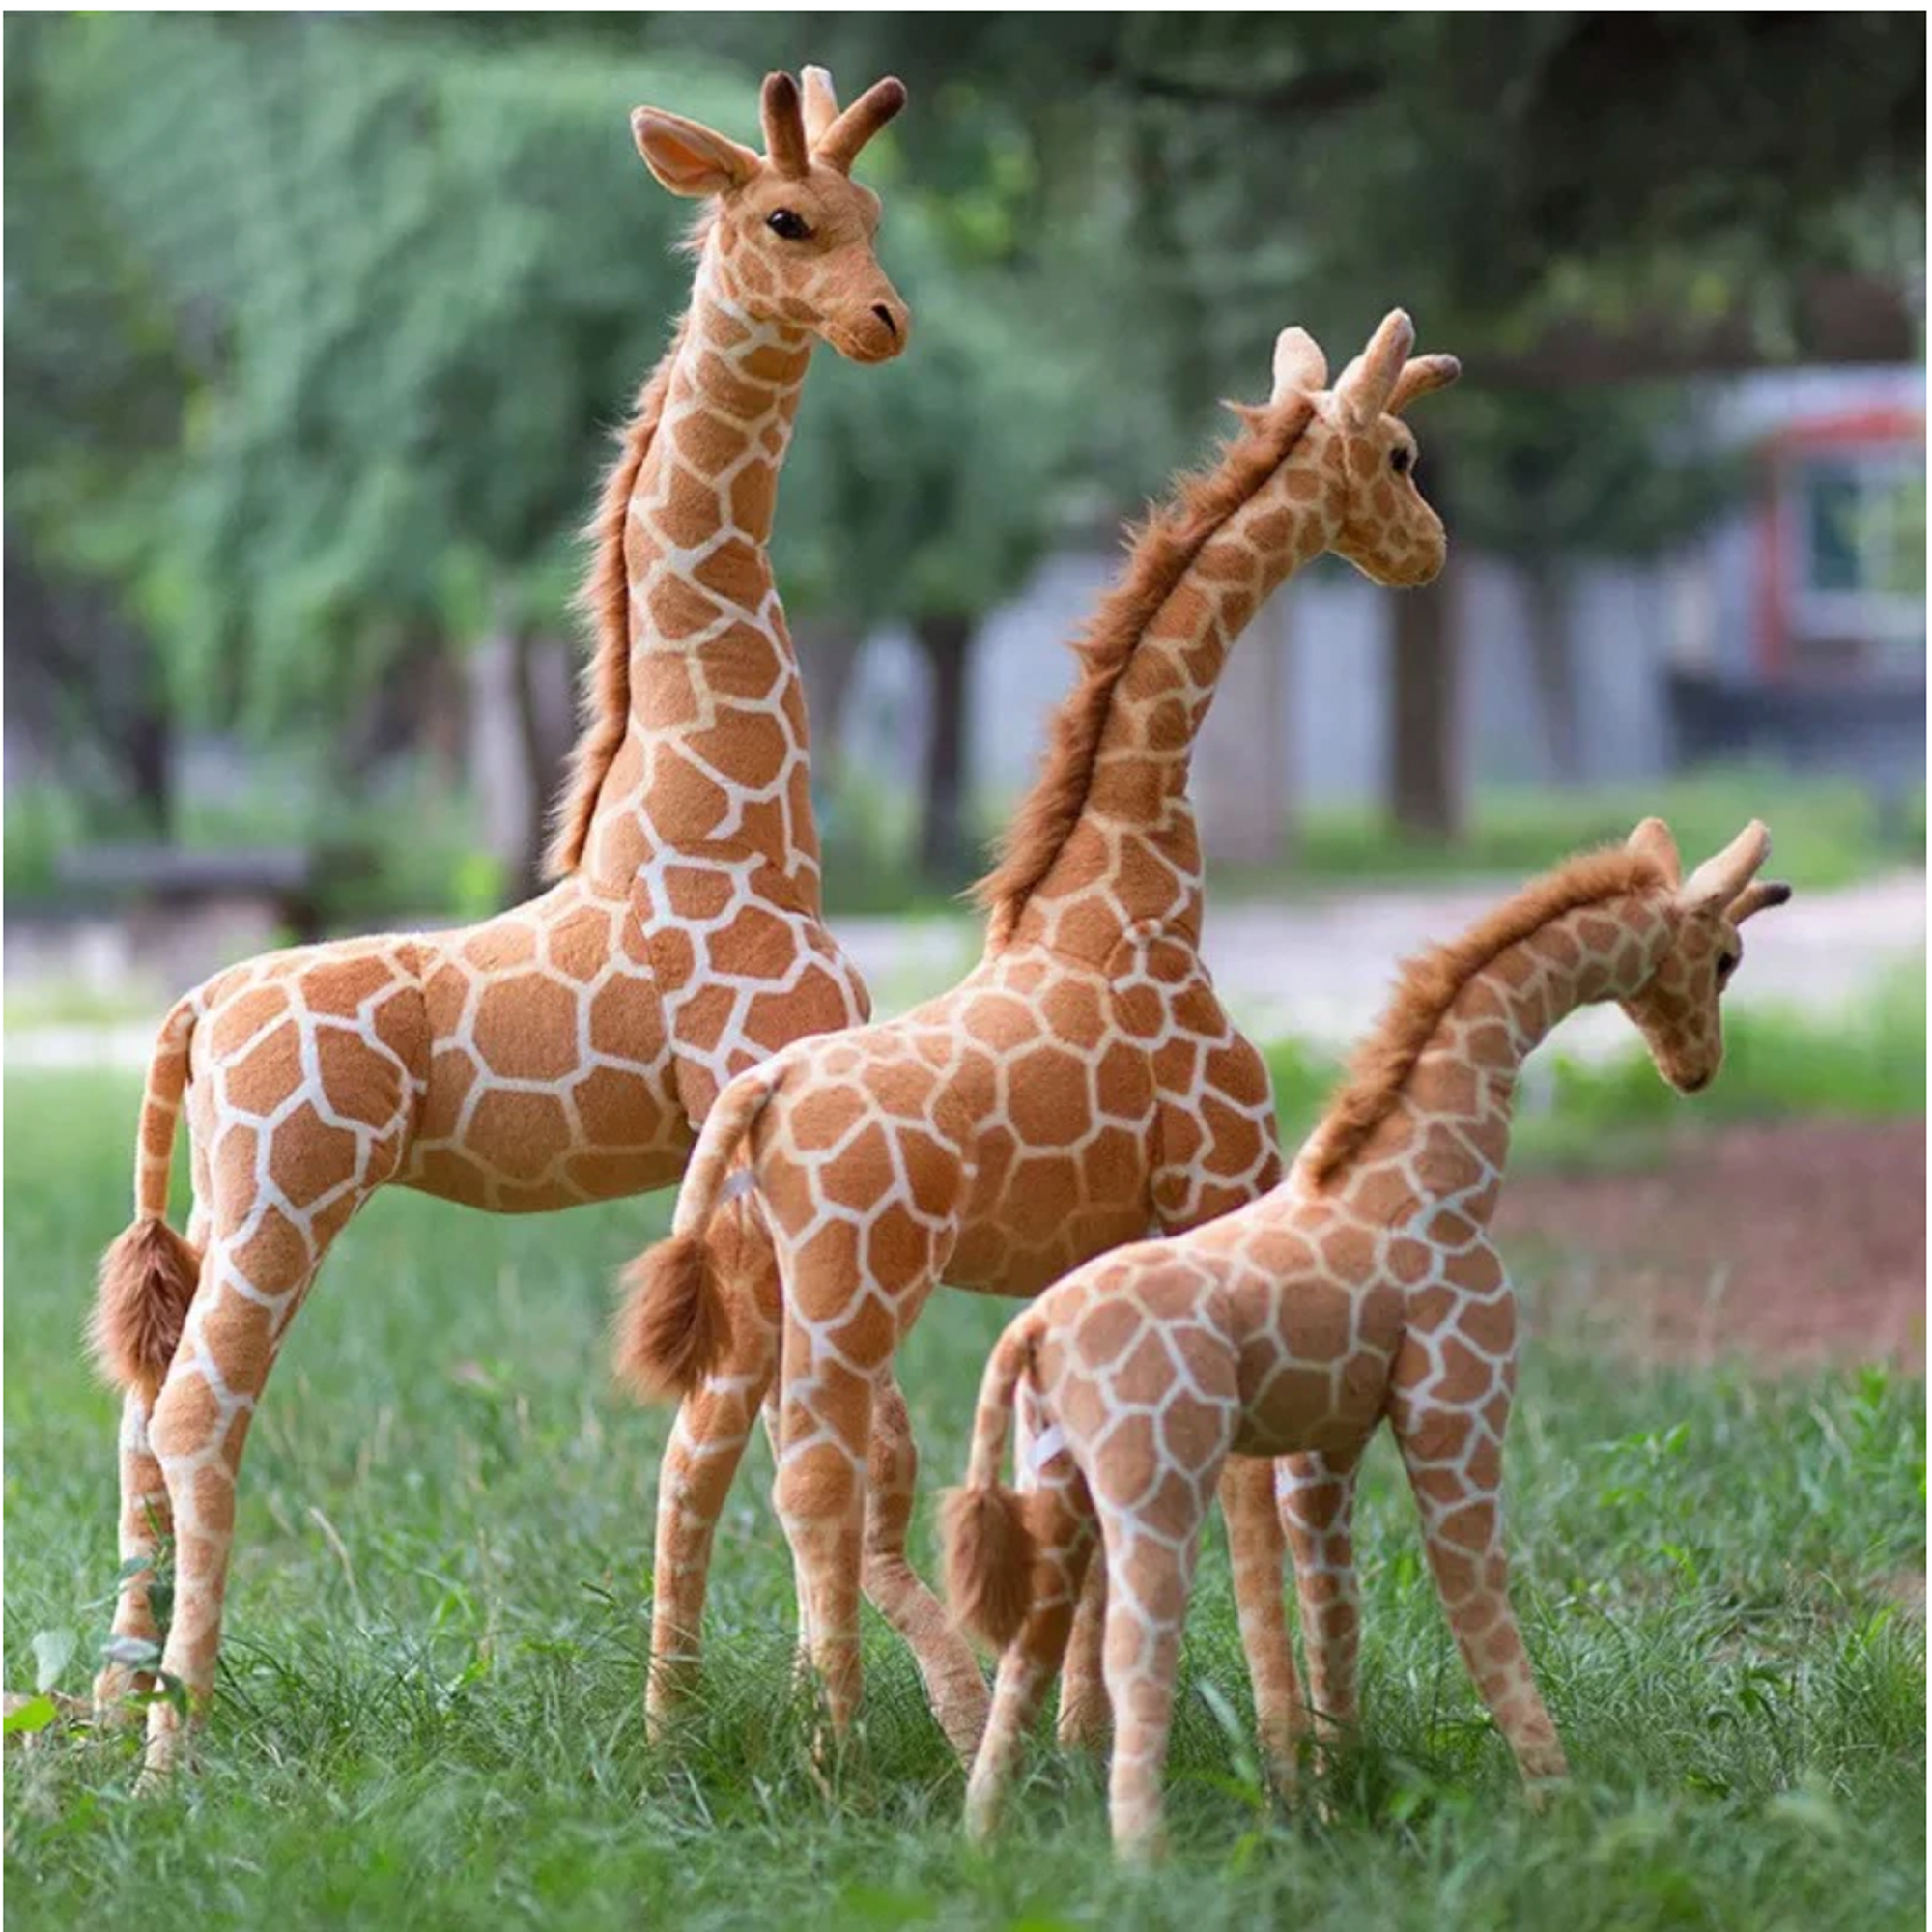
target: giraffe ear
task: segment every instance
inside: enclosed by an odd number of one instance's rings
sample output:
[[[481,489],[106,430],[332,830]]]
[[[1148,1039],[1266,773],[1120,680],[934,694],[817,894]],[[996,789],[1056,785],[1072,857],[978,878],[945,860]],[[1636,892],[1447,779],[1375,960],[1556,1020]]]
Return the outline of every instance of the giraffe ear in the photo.
[[[1770,855],[1770,836],[1762,822],[1753,820],[1724,850],[1702,864],[1683,884],[1678,898],[1689,910],[1705,911],[1729,908],[1740,896]]]
[[[1650,859],[1660,867],[1668,884],[1674,888],[1682,881],[1682,867],[1679,850],[1673,836],[1664,821],[1653,816],[1645,819],[1636,826],[1626,842],[1626,850]]]
[[[696,196],[724,193],[751,180],[760,165],[757,155],[705,127],[683,117],[646,106],[633,110],[630,122],[638,150],[656,179],[674,195]]]
[[[1294,327],[1282,330],[1276,340],[1273,353],[1271,403],[1277,404],[1295,394],[1311,394],[1325,387],[1327,381],[1327,362],[1323,353],[1306,329]]]

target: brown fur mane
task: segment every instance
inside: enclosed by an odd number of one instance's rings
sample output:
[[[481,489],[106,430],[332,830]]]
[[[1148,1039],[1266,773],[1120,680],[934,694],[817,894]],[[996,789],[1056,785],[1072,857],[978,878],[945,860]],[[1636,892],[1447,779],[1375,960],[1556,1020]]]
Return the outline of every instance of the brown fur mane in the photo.
[[[1140,641],[1162,607],[1209,540],[1264,484],[1298,443],[1315,412],[1305,396],[1242,412],[1244,427],[1226,446],[1210,469],[1181,479],[1168,502],[1152,508],[1134,533],[1125,568],[1072,644],[1081,661],[1080,678],[1056,712],[1039,776],[1010,822],[993,869],[973,888],[973,897],[989,912],[990,938],[996,943],[1008,935],[1081,820],[1094,781],[1099,747],[1114,695]]]
[[[660,423],[671,371],[690,327],[687,316],[664,355],[642,386],[630,420],[621,433],[619,457],[607,472],[598,504],[584,534],[596,548],[577,603],[595,632],[595,647],[583,677],[582,727],[572,754],[567,784],[561,796],[545,863],[547,876],[559,879],[581,866],[605,777],[623,743],[629,724],[630,594],[625,546],[630,501]]]
[[[1318,1190],[1331,1185],[1350,1164],[1396,1105],[1426,1048],[1462,990],[1507,950],[1573,910],[1668,884],[1661,867],[1650,858],[1620,847],[1578,855],[1530,884],[1458,939],[1435,947],[1405,963],[1382,1017],[1357,1049],[1348,1076],[1303,1150],[1296,1167],[1300,1178]]]

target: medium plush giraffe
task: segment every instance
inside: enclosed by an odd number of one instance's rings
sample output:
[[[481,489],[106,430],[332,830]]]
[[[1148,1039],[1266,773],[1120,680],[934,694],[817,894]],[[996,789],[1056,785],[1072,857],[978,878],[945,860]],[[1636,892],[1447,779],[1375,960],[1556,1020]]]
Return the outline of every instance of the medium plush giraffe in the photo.
[[[690,1680],[712,1533],[762,1392],[780,1375],[776,1503],[794,1553],[810,1655],[823,1680],[834,1734],[850,1723],[860,1690],[857,1610],[862,1577],[889,1561],[904,1573],[903,1516],[890,1545],[866,1532],[868,1435],[894,1353],[939,1280],[984,1293],[1031,1296],[1072,1264],[1154,1229],[1184,1229],[1255,1197],[1279,1177],[1272,1099],[1264,1062],[1223,1010],[1199,953],[1203,865],[1187,790],[1188,758],[1230,643],[1292,570],[1334,550],[1382,584],[1420,584],[1441,568],[1445,536],[1413,483],[1414,439],[1398,412],[1459,373],[1450,356],[1409,357],[1413,328],[1397,311],[1330,390],[1321,353],[1301,329],[1278,338],[1272,396],[1210,469],[1151,518],[1084,637],[1084,674],[1059,713],[1047,763],[982,891],[991,925],[982,962],[958,987],[898,1019],[788,1050],[726,1088],[708,1121],[681,1194],[673,1233],[635,1268],[617,1337],[619,1364],[644,1392],[687,1391],[661,1484],[651,1699],[661,1718]],[[956,1747],[969,1751],[983,1724],[986,1690],[964,1642],[934,1634],[921,1655],[937,1716]],[[1226,1499],[1243,1548],[1271,1556],[1278,1536],[1264,1471]],[[1090,1681],[1070,1682],[1063,1716],[1070,1731],[1094,1721]]]
[[[882,80],[840,114],[824,72],[807,69],[804,94],[782,73],[763,85],[764,156],[679,116],[640,107],[632,128],[644,162],[672,193],[703,198],[693,299],[670,349],[644,385],[592,527],[597,550],[584,599],[598,630],[593,701],[551,859],[559,883],[533,902],[461,931],[360,939],[266,955],[217,975],[180,1001],[162,1027],[140,1116],[134,1222],[104,1258],[94,1338],[102,1363],[126,1392],[121,1440],[123,1587],[114,1627],[125,1656],[159,1638],[142,1562],[174,1535],[177,1598],[161,1663],[200,1707],[213,1681],[242,1447],[275,1354],[327,1250],[361,1203],[387,1181],[497,1212],[540,1211],[641,1193],[677,1179],[711,1099],[733,1074],[803,1034],[862,1020],[869,1007],[860,980],[823,927],[803,690],[766,554],[778,478],[815,337],[867,363],[899,353],[908,316],[872,252],[879,202],[847,173],[861,147],[904,102],[899,82]],[[193,1215],[185,1240],[165,1221],[173,1143],[185,1094],[193,1147]],[[103,1710],[152,1682],[151,1671],[112,1663],[96,1687]],[[150,1768],[171,1761],[179,1723],[174,1705],[150,1709]]]
[[[1514,1091],[1524,1056],[1577,1005],[1616,999],[1639,1031],[1664,1079],[1685,1093],[1707,1086],[1721,1062],[1720,998],[1742,955],[1739,925],[1790,888],[1754,879],[1770,849],[1759,823],[1683,881],[1670,833],[1655,818],[1640,825],[1624,850],[1581,856],[1528,887],[1463,937],[1411,964],[1346,1086],[1276,1191],[1192,1234],[1120,1249],[1062,1281],[1009,1325],[987,1363],[966,1488],[948,1496],[945,1513],[949,1589],[964,1619],[1005,1649],[991,1721],[970,1781],[969,1823],[978,1833],[992,1827],[1023,1736],[1066,1636],[1058,1600],[1078,1589],[1091,1540],[1056,1515],[1097,1523],[1107,1574],[1106,1681],[1117,1719],[1110,1803],[1116,1844],[1144,1853],[1160,1848],[1161,1788],[1182,1627],[1201,1528],[1226,1459],[1315,1450],[1350,1472],[1383,1416],[1391,1422],[1417,1499],[1433,1574],[1463,1658],[1527,1779],[1563,1777],[1565,1757],[1537,1688],[1508,1597],[1500,1501],[1502,1449],[1516,1375],[1517,1309],[1502,1264],[1487,1234],[1506,1161]],[[1030,1504],[998,1482],[1017,1386],[1033,1392],[1065,1468]],[[1314,1576],[1310,1657],[1342,1634],[1322,1614],[1330,1577]],[[1034,1601],[1041,1544],[1072,1554],[1042,1605]],[[1352,1679],[1352,1653],[1328,1670]]]

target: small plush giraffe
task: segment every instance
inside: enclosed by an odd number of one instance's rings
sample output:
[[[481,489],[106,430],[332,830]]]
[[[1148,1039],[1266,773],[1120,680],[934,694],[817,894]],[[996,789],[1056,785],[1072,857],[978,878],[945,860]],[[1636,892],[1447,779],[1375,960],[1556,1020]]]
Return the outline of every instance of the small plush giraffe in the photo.
[[[1279,1178],[1272,1097],[1262,1056],[1231,1024],[1199,956],[1203,865],[1186,785],[1189,756],[1230,643],[1291,571],[1332,550],[1385,585],[1421,584],[1441,568],[1445,535],[1413,481],[1414,439],[1399,412],[1459,373],[1451,356],[1410,357],[1413,328],[1398,310],[1330,390],[1321,351],[1298,328],[1277,339],[1272,394],[1216,464],[1151,518],[1083,639],[1084,674],[1060,710],[1046,765],[981,893],[991,914],[983,961],[959,986],[898,1019],[788,1050],[726,1088],[710,1116],[683,1188],[672,1234],[635,1268],[617,1337],[619,1364],[645,1393],[686,1392],[661,1483],[651,1698],[661,1717],[690,1682],[714,1524],[748,1435],[748,1414],[779,1373],[777,1506],[795,1556],[803,1620],[835,1736],[850,1724],[860,1690],[857,1610],[862,1578],[887,1563],[905,1572],[902,1512],[889,1544],[867,1530],[868,1437],[894,1354],[936,1284],[1031,1296],[1072,1264],[1154,1229],[1182,1230],[1253,1198]],[[956,1747],[969,1753],[984,1722],[986,1690],[966,1645],[934,1632],[918,1647],[937,1717]],[[1245,1548],[1268,1556],[1279,1537],[1265,1473],[1224,1499]],[[1070,1683],[1064,1718],[1073,1731],[1094,1720],[1087,1685]]]
[[[328,1247],[370,1193],[391,1182],[496,1212],[542,1211],[645,1192],[676,1181],[710,1101],[732,1075],[803,1034],[863,1020],[869,1005],[858,977],[822,925],[804,694],[766,554],[778,480],[815,337],[859,362],[883,362],[905,345],[908,314],[874,258],[878,198],[848,177],[856,154],[904,102],[899,82],[882,80],[841,113],[823,71],[807,69],[803,93],[782,73],[763,85],[764,156],[683,117],[640,107],[631,125],[644,162],[672,193],[703,199],[693,300],[669,351],[644,385],[594,522],[595,558],[583,600],[598,629],[592,701],[551,861],[560,882],[535,901],[461,931],[359,939],[269,954],[218,974],[180,1001],[162,1027],[140,1115],[134,1221],[104,1258],[94,1335],[100,1361],[123,1390],[120,1639],[157,1640],[145,1562],[174,1535],[177,1598],[161,1663],[200,1708],[213,1681],[242,1443],[275,1355]],[[185,1240],[165,1222],[173,1143],[186,1093],[195,1201]],[[158,1701],[150,1708],[150,1769],[164,1769],[176,1751],[177,1708]],[[116,1663],[97,1683],[98,1706],[115,1712],[153,1673]]]
[[[1202,1524],[1226,1460],[1317,1450],[1350,1470],[1384,1415],[1391,1422],[1419,1506],[1433,1576],[1465,1662],[1528,1780],[1562,1778],[1565,1757],[1536,1686],[1509,1599],[1500,1503],[1502,1451],[1517,1369],[1517,1307],[1488,1229],[1505,1167],[1515,1087],[1525,1055],[1579,1004],[1616,1000],[1640,1033],[1664,1079],[1686,1094],[1707,1086],[1721,1063],[1720,998],[1742,956],[1741,924],[1790,888],[1756,879],[1770,841],[1756,822],[1684,881],[1668,829],[1646,819],[1623,849],[1578,857],[1519,894],[1463,937],[1411,964],[1344,1087],[1280,1188],[1193,1234],[1125,1247],[1072,1273],[1008,1326],[986,1366],[966,1487],[948,1495],[944,1515],[949,1593],[962,1619],[1004,1649],[992,1717],[969,1783],[969,1825],[990,1831],[1029,1721],[1066,1639],[1062,1601],[1078,1590],[1096,1520],[1107,1573],[1106,1680],[1116,1717],[1110,1813],[1118,1846],[1151,1854],[1161,1846],[1161,1786],[1184,1617]],[[1065,1466],[1057,1482],[1024,1500],[998,1481],[1015,1390],[1031,1391]],[[1337,1632],[1310,1631],[1311,1656]]]

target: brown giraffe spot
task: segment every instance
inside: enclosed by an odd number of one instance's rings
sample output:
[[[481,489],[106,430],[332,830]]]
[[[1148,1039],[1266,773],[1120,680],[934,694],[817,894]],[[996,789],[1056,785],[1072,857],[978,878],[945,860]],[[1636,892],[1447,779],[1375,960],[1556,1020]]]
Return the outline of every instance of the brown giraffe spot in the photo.
[[[774,510],[776,491],[776,470],[764,466],[747,465],[738,471],[730,484],[732,519],[737,528],[748,533],[762,533],[770,528]]]
[[[511,1184],[531,1185],[542,1179],[554,1159],[571,1144],[572,1138],[559,1097],[554,1094],[490,1089],[481,1094],[472,1117],[469,1140]]]
[[[858,1207],[867,1203],[874,1196],[877,1176],[891,1171],[887,1132],[876,1121],[869,1122],[839,1151],[816,1168],[817,1191],[821,1199],[843,1206]]]
[[[466,941],[461,950],[462,960],[481,973],[489,974],[535,963],[536,936],[534,927],[520,921],[498,920],[491,923]]]
[[[1427,1127],[1413,1157],[1413,1168],[1425,1192],[1436,1195],[1455,1195],[1474,1186],[1487,1171],[1486,1164],[1458,1134],[1443,1125]]]
[[[662,571],[656,573],[644,594],[651,626],[662,639],[673,641],[690,639],[713,626],[724,614],[713,600],[684,579]]]
[[[545,957],[553,969],[573,981],[587,982],[601,970],[611,943],[610,920],[602,910],[587,908],[566,915],[550,927],[545,941]]]
[[[725,602],[753,611],[759,603],[768,581],[761,551],[742,538],[733,537],[718,545],[697,564],[695,574],[696,582],[709,593]]]
[[[734,622],[706,649],[704,667],[705,682],[718,700],[742,704],[768,701],[784,691],[786,722],[804,740],[800,725],[803,713],[797,698],[797,676],[791,665],[779,651],[772,638],[749,623]]]
[[[488,1207],[493,1193],[489,1175],[468,1154],[453,1148],[432,1148],[418,1151],[415,1182],[422,1190],[443,1199],[473,1207]]]
[[[1494,1371],[1492,1363],[1476,1353],[1454,1334],[1442,1343],[1443,1377],[1438,1393],[1442,1398],[1456,1404],[1474,1404],[1492,1386]]]
[[[364,1001],[393,980],[392,968],[379,957],[367,956],[337,962],[321,962],[302,978],[302,999],[310,1012],[355,1018]]]
[[[417,1125],[418,1141],[442,1141],[456,1136],[463,1103],[479,1071],[474,1059],[466,1048],[451,1046],[438,1049],[431,1063],[429,1083]]]
[[[932,1263],[932,1240],[902,1203],[891,1203],[877,1214],[867,1231],[865,1246],[867,1266],[875,1280],[904,1284],[927,1272]]]
[[[1033,1010],[1020,1001],[995,992],[984,994],[975,999],[966,1009],[965,1025],[968,1035],[1003,1056],[1036,1037],[1038,1030]]]
[[[878,1296],[868,1296],[851,1305],[844,1318],[826,1332],[831,1347],[848,1361],[864,1364],[879,1363],[889,1358],[897,1338],[895,1322],[888,1306]],[[906,1274],[886,1268],[874,1270],[878,1279],[895,1284],[906,1279]]]
[[[1270,1383],[1270,1406],[1311,1421],[1324,1415],[1332,1406],[1334,1395],[1333,1379],[1328,1369],[1292,1364],[1283,1368]]]
[[[1406,1219],[1416,1204],[1415,1190],[1400,1170],[1390,1165],[1364,1167],[1348,1182],[1344,1198],[1351,1214],[1370,1227],[1389,1227]],[[1410,1262],[1413,1265],[1417,1255],[1427,1256],[1419,1243],[1398,1243],[1391,1256],[1405,1249],[1411,1250]]]
[[[1026,1205],[1028,1245],[1037,1248],[1045,1242],[1078,1212],[1081,1203],[1081,1176],[1078,1161],[1069,1155],[1024,1154],[1016,1163],[1009,1186],[1009,1197]]]
[[[330,1111],[341,1119],[356,1122],[386,1133],[400,1123],[402,1091],[398,1070],[375,1054],[357,1034],[325,1024],[316,1025],[314,1050],[325,1095]]]
[[[617,1153],[599,1151],[571,1155],[564,1168],[570,1183],[583,1198],[613,1201],[664,1185],[676,1179],[681,1162],[667,1163],[667,1154],[646,1152]]]
[[[656,1111],[648,1084],[638,1074],[599,1065],[573,1083],[569,1092],[585,1136],[601,1149],[637,1144]]]
[[[269,1115],[298,1089],[303,1079],[299,1029],[291,1018],[263,1037],[257,1044],[222,1071],[219,1086],[227,1108],[249,1115]]]
[[[270,1168],[281,1193],[298,1208],[307,1208],[355,1179],[360,1167],[360,1142],[349,1128],[327,1125],[311,1104],[303,1103],[274,1129],[270,1152]]]
[[[919,1127],[902,1126],[897,1134],[900,1155],[915,1204],[923,1215],[937,1216],[950,1212],[954,1205],[959,1189],[959,1172],[955,1152],[933,1135]]]
[[[805,1086],[796,1099],[787,1098],[784,1117],[787,1130],[794,1145],[804,1152],[828,1151],[849,1133],[868,1111],[861,1094],[854,1089],[820,1086]]]
[[[1132,1302],[1103,1294],[1096,1295],[1073,1324],[1071,1342],[1080,1361],[1090,1369],[1101,1370],[1118,1361],[1142,1330],[1144,1318]]]
[[[1090,1115],[1087,1067],[1066,1051],[1048,1044],[1017,1054],[1008,1068],[1009,1116],[1023,1144],[1045,1147],[1065,1136],[1068,1123],[1084,1121]]]
[[[663,501],[650,510],[654,526],[672,545],[684,550],[694,550],[716,534],[722,524],[720,497],[715,487],[673,459],[663,467],[666,477]]]
[[[289,1012],[287,994],[275,987],[259,987],[250,989],[222,1004],[206,1024],[205,1044],[214,1057],[224,1059],[233,1055],[270,1023]]]
[[[697,1053],[711,1053],[721,1045],[737,1010],[737,994],[730,986],[718,984],[702,984],[678,1007],[675,1033],[681,1044]]]
[[[1305,1362],[1340,1361],[1349,1353],[1355,1312],[1353,1296],[1337,1281],[1315,1278],[1298,1281],[1285,1311],[1288,1343],[1293,1354]]]
[[[487,987],[473,1022],[472,1037],[478,1054],[492,1073],[505,1079],[559,1081],[579,1064],[578,1002],[571,990],[536,972],[515,975]]]
[[[1493,1531],[1493,1511],[1489,1503],[1469,1503],[1452,1511],[1440,1519],[1436,1530],[1437,1537],[1453,1546],[1471,1552],[1478,1552],[1488,1548]]]

